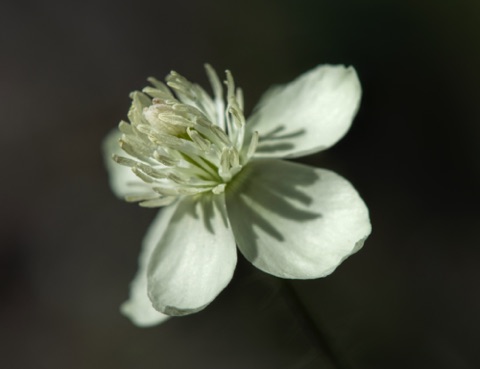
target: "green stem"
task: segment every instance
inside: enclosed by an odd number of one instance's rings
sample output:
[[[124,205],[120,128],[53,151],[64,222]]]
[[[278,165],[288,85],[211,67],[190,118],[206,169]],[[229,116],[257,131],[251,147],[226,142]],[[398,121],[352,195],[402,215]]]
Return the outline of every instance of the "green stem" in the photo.
[[[320,327],[318,321],[313,319],[305,305],[295,289],[289,281],[284,281],[282,288],[285,294],[287,302],[294,313],[300,319],[310,338],[317,346],[321,348],[323,354],[325,354],[329,360],[336,369],[352,369],[352,367],[343,356],[338,353],[335,346],[331,341],[329,335]]]

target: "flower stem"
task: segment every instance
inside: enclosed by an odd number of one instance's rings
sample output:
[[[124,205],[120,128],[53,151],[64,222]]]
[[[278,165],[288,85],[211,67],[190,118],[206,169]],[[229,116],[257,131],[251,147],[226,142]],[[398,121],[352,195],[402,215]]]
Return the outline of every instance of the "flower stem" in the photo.
[[[335,346],[331,341],[329,336],[319,324],[317,319],[313,319],[304,303],[295,289],[290,282],[285,280],[282,289],[285,295],[287,303],[291,309],[300,320],[308,335],[312,342],[320,348],[322,352],[332,364],[335,369],[353,369],[352,367],[343,356],[338,353]]]

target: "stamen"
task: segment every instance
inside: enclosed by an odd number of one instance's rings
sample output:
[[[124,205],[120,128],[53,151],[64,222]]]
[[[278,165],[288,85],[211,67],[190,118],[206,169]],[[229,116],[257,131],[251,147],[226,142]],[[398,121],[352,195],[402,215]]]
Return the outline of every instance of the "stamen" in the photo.
[[[236,100],[239,106],[241,111],[245,110],[244,109],[244,101],[243,90],[241,88],[237,88],[236,91]]]
[[[203,119],[195,120],[195,124],[194,128],[207,139],[212,142],[214,148],[220,149],[227,145],[231,144],[224,132],[217,126],[213,125],[209,122]],[[220,152],[219,150],[216,151]]]
[[[231,167],[235,167],[239,166],[239,156],[237,151],[233,148],[229,148],[228,152],[229,156],[229,162]]]
[[[198,132],[189,128],[187,128],[187,133],[192,140],[200,149],[204,151],[208,151],[210,148],[210,143],[207,139],[202,138]]]
[[[131,108],[128,113],[128,117],[133,126],[134,126],[143,122],[143,109],[151,104],[150,99],[144,94],[140,92],[136,91],[131,94],[132,102]]]
[[[209,178],[213,178],[219,180],[217,171],[216,173],[214,169],[214,165],[206,161],[203,157],[190,155],[185,157],[185,159],[188,163],[193,165],[188,168],[189,171],[194,172],[200,176],[205,176]]]
[[[216,126],[211,126],[211,128],[213,132],[224,144],[228,146],[231,145],[231,142],[228,137],[223,130]]]
[[[218,169],[219,174],[224,181],[228,181],[231,179],[231,175],[229,169],[229,152],[228,148],[224,148],[221,155],[220,161],[220,165],[219,170]]]
[[[179,195],[178,190],[178,188],[166,187],[157,187],[159,186],[151,188],[153,191],[163,196],[177,196]]]
[[[235,86],[233,77],[230,71],[228,70],[225,71],[227,79],[226,81],[227,89],[227,97],[228,101],[229,101],[234,98],[235,94]]]
[[[144,173],[150,177],[156,179],[167,178],[168,174],[164,171],[166,170],[152,168],[151,166],[141,163],[137,163],[135,167],[139,169]]]
[[[168,167],[170,167],[176,165],[178,162],[178,160],[175,160],[164,155],[159,154],[159,152],[158,151],[154,151],[153,155],[156,160],[160,163]]]
[[[205,64],[205,68],[211,85],[214,93],[214,98],[216,109],[217,125],[223,130],[225,130],[225,115],[223,95],[223,90],[222,85],[218,76],[214,69],[208,64]]]
[[[140,206],[153,207],[168,205],[180,196],[189,196],[205,192],[216,194],[224,192],[227,184],[246,164],[253,155],[258,144],[258,132],[253,133],[247,149],[243,144],[245,132],[245,119],[243,113],[243,94],[241,88],[236,88],[230,71],[226,71],[227,105],[224,100],[222,84],[213,68],[207,64],[205,69],[213,91],[213,100],[200,85],[192,83],[176,72],[172,72],[167,76],[165,84],[153,78],[148,78],[153,86],[146,87],[140,92],[136,91],[131,94],[132,104],[128,114],[131,123],[119,122],[119,129],[123,134],[118,143],[127,156],[116,155],[112,157],[118,164],[130,167],[134,174],[141,179],[147,192],[127,196],[127,201],[140,201]]]
[[[158,90],[159,90],[170,97],[168,98],[174,99],[174,97],[173,95],[166,85],[162,82],[153,77],[150,77],[146,79]],[[147,88],[151,88],[149,87],[147,86]]]
[[[119,140],[119,144],[123,151],[124,151],[128,154],[140,160],[147,161],[148,161],[148,157],[150,156],[150,151],[143,147],[144,146],[136,145],[132,145],[132,144],[125,141],[125,139],[128,139],[132,137],[130,136],[126,136],[126,137]]]
[[[154,181],[151,177],[144,173],[136,166],[131,168],[132,172],[143,181],[150,184],[154,182]]]
[[[233,119],[234,117],[233,121],[237,126],[237,128],[242,128],[245,123],[245,121],[242,113],[238,105],[236,100],[232,100],[228,110],[231,115],[232,113]]]
[[[152,200],[143,201],[139,203],[140,206],[149,208],[158,207],[169,205],[175,201],[177,197],[162,197],[164,198],[159,198]]]
[[[255,131],[252,136],[250,142],[246,155],[246,161],[249,161],[251,157],[252,157],[256,150],[259,142],[259,135],[258,131]]]
[[[117,163],[121,165],[130,167],[134,166],[138,164],[138,162],[132,159],[131,159],[113,154],[112,157],[113,160]]]
[[[158,197],[158,195],[150,193],[144,193],[146,194],[129,195],[125,196],[125,201],[130,202],[136,202],[150,200],[157,199]]]
[[[189,181],[173,173],[169,173],[167,177],[169,179],[178,184],[185,184]]]
[[[216,187],[212,189],[212,191],[213,193],[218,195],[219,194],[223,193],[225,189],[226,185],[227,184],[223,183],[216,186]]]
[[[124,121],[121,121],[118,126],[119,130],[124,134],[134,134],[134,131],[131,125]]]
[[[168,94],[161,90],[149,86],[142,89],[142,93],[143,92],[154,98],[159,99],[165,100],[173,98],[172,94],[170,93],[168,93]]]

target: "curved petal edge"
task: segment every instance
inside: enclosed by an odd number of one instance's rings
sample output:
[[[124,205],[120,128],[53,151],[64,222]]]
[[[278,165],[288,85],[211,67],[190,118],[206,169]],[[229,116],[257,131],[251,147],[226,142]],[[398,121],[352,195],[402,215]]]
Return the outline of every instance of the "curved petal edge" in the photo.
[[[152,254],[158,242],[163,236],[172,216],[178,204],[173,204],[169,206],[161,209],[158,214],[152,222],[143,240],[142,246],[142,250],[139,257],[139,265],[138,270],[130,286],[130,294],[129,299],[122,304],[120,308],[121,312],[131,320],[136,325],[142,327],[149,327],[161,323],[170,317],[158,311],[152,305],[147,292],[147,267]]]
[[[208,195],[204,194],[198,198],[190,196],[182,199],[179,203],[162,238],[158,241],[149,263],[147,271],[148,285],[148,295],[155,309],[169,315],[184,315],[199,311],[209,304],[226,286],[232,278],[237,259],[235,240],[226,213],[224,194],[218,195]]]
[[[309,279],[323,277],[331,273],[346,258],[360,249],[371,231],[371,226],[367,207],[351,184],[345,179],[331,171],[280,160],[257,160],[248,165],[249,174],[227,195],[227,209],[238,246],[243,255],[258,268],[268,273],[282,278],[301,279]]]
[[[361,98],[361,86],[355,68],[338,65],[319,65],[286,85],[274,87],[265,93],[247,124],[247,129],[251,135],[255,130],[259,132],[261,140],[255,157],[286,158],[299,157],[329,148],[342,138],[348,130],[358,110]]]

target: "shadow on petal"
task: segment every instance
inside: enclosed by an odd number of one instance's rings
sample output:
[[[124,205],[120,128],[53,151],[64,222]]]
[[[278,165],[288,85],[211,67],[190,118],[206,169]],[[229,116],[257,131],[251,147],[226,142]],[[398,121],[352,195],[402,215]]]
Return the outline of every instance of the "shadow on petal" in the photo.
[[[211,302],[223,289],[229,282],[233,274],[237,260],[235,243],[232,231],[226,218],[226,209],[223,194],[209,196],[204,194],[198,197],[186,196],[180,200],[172,215],[164,233],[157,241],[148,263],[147,272],[147,285],[148,295],[155,309],[167,315],[185,315],[201,310]]]
[[[285,151],[295,149],[294,144],[290,141],[292,138],[296,138],[305,134],[306,133],[305,129],[299,129],[295,131],[286,133],[284,125],[279,125],[274,129],[267,133],[262,132],[260,137],[259,144],[257,150],[257,154],[270,153],[274,153],[278,151]]]
[[[331,171],[280,160],[253,160],[227,190],[227,210],[238,247],[244,256],[258,268],[273,275],[284,278],[307,279],[323,277],[329,274],[346,258],[360,248],[371,230],[367,207],[352,185],[342,177]]]
[[[252,240],[256,239],[254,226],[258,227],[278,241],[282,241],[284,239],[281,233],[269,222],[267,218],[263,216],[258,212],[256,208],[255,203],[250,197],[244,196],[239,196],[236,200],[236,207],[233,213],[242,213],[241,220],[244,226],[242,231],[246,232],[242,236]]]
[[[258,131],[261,138],[256,155],[258,157],[294,158],[317,152],[330,147],[343,137],[350,127],[359,106],[361,95],[361,88],[359,80],[354,68],[340,65],[321,65],[300,76],[290,83],[280,86],[276,86],[266,92],[245,127],[249,132]]]
[[[258,253],[257,241],[259,237],[258,231],[262,231],[278,242],[285,242],[284,229],[280,229],[271,222],[272,215],[294,222],[300,223],[321,218],[322,214],[309,208],[313,200],[304,190],[320,179],[320,175],[313,171],[295,171],[295,166],[287,173],[278,173],[277,166],[268,164],[278,162],[278,160],[259,160],[251,163],[242,175],[246,177],[244,181],[240,180],[234,191],[227,196],[227,209],[235,234],[238,243],[242,245],[242,252],[246,253],[249,260],[255,259]],[[235,228],[241,229],[241,232],[235,232]],[[284,180],[287,175],[289,180]]]
[[[185,216],[188,216],[194,219],[202,219],[205,228],[209,233],[213,234],[215,233],[214,228],[212,225],[212,221],[215,216],[220,216],[225,227],[228,227],[228,221],[224,207],[224,203],[221,196],[215,195],[211,193],[202,193],[196,196],[192,196],[192,200],[195,205],[184,209],[184,213],[178,213],[173,220],[179,219]],[[217,213],[214,212],[216,208]]]

